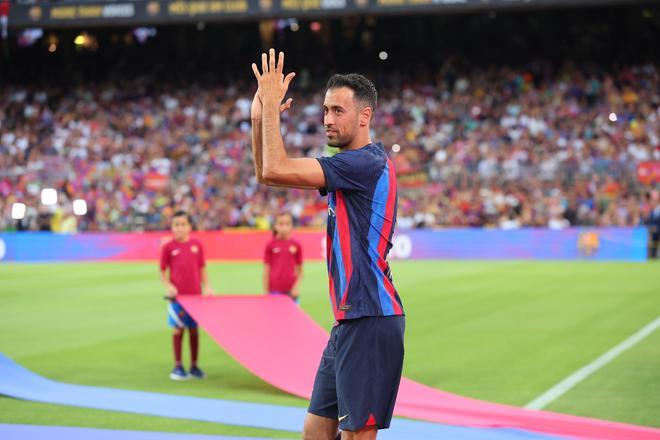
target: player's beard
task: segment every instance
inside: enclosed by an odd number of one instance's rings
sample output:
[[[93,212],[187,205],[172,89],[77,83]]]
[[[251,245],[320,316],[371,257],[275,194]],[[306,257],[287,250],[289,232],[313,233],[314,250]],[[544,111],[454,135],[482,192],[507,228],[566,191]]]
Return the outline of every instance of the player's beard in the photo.
[[[342,149],[348,146],[352,141],[354,137],[352,133],[347,134],[343,136],[340,135],[339,132],[335,132],[335,136],[332,138],[328,137],[328,141],[327,143],[330,147]]]
[[[346,141],[342,139],[336,138],[333,140],[328,140],[327,144],[331,147],[335,148],[342,149],[349,145],[351,141]]]

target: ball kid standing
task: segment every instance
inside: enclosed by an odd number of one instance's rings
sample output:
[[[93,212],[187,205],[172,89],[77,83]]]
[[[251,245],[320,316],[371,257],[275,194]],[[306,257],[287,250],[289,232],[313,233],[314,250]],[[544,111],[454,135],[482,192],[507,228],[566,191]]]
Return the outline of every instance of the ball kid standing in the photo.
[[[173,330],[173,346],[175,366],[170,375],[172,380],[186,380],[192,377],[200,379],[204,378],[205,374],[197,365],[199,349],[199,336],[197,323],[193,320],[176,300],[177,295],[209,295],[213,294],[205,267],[205,259],[202,245],[199,241],[190,237],[192,226],[191,218],[185,211],[179,211],[174,214],[171,224],[173,239],[162,246],[160,263],[161,279],[166,288],[166,296],[170,301],[168,308],[168,321]],[[182,347],[184,330],[188,328],[191,357],[191,365],[188,373],[182,363]]]
[[[264,255],[264,290],[269,294],[283,294],[291,297],[294,301],[299,302],[299,285],[302,275],[302,249],[299,243],[291,237],[293,226],[293,219],[291,213],[285,212],[276,216],[273,232],[273,237],[266,247]]]

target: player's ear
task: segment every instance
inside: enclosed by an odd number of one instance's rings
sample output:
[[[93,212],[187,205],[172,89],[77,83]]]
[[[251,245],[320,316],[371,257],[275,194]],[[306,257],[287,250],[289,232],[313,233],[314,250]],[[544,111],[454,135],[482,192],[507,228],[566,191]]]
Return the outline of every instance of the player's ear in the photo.
[[[368,106],[366,106],[360,111],[359,118],[359,125],[361,126],[365,126],[369,125],[373,112],[372,108]]]

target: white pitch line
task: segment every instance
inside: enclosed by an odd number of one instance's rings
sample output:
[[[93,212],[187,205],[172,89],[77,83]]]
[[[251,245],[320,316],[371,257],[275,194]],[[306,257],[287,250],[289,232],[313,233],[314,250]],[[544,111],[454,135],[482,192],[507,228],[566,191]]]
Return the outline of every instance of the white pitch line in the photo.
[[[526,405],[525,408],[539,410],[543,408],[561,396],[580,382],[613,360],[621,354],[641,341],[660,327],[660,316],[653,321],[642,328],[634,334],[587,365],[578,370]]]

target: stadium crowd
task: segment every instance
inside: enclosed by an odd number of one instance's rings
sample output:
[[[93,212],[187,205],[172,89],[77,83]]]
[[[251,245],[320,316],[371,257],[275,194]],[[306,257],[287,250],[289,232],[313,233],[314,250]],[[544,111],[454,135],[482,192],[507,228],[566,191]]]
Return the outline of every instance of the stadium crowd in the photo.
[[[603,69],[568,64],[558,69],[540,63],[521,69],[498,67],[470,69],[448,60],[440,70],[419,73],[415,78],[389,72],[386,77],[374,74],[380,94],[373,139],[382,140],[396,166],[400,184],[399,227],[488,227],[517,228],[526,226],[560,228],[572,225],[629,226],[642,224],[657,204],[652,187],[639,182],[637,168],[640,162],[660,160],[660,66],[652,64]],[[250,155],[250,106],[253,92],[251,83],[173,85],[156,82],[147,76],[129,81],[89,84],[75,88],[0,86],[0,230],[39,229],[63,232],[166,229],[174,209],[191,211],[200,230],[242,226],[269,228],[276,212],[290,210],[299,226],[321,226],[325,219],[325,202],[317,192],[270,189],[256,183]],[[301,72],[295,82],[293,108],[282,117],[286,144],[294,155],[314,157],[333,153],[325,147],[321,108],[324,86],[312,80],[309,72]],[[57,208],[43,207],[38,200],[42,187],[55,187],[61,196]],[[18,224],[11,219],[11,205],[19,201],[29,206],[26,218]],[[78,218],[72,215],[71,200],[86,199],[89,213]]]

